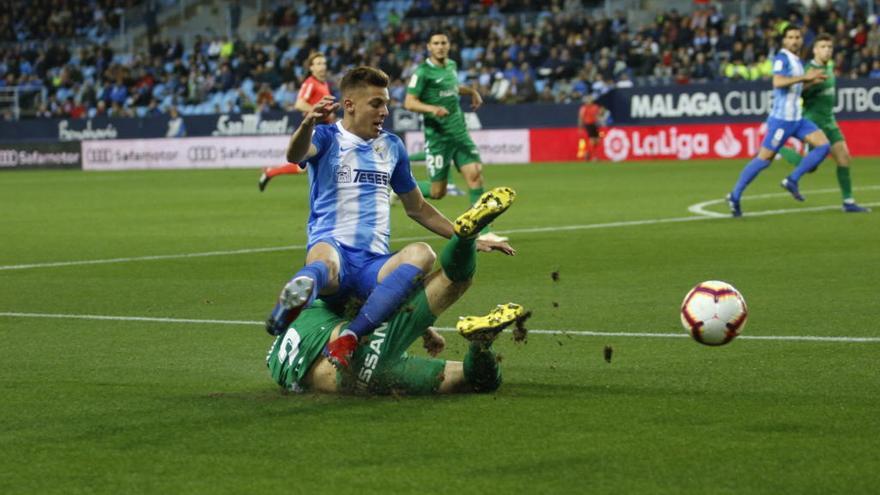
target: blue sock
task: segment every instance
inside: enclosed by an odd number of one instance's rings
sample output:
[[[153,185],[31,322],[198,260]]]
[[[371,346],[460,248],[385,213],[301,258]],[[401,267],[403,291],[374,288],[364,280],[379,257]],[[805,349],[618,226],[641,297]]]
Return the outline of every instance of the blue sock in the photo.
[[[739,201],[743,192],[746,188],[763,169],[767,168],[770,164],[770,160],[764,160],[756,157],[750,161],[742,171],[738,180],[733,190],[732,195],[734,200]]]
[[[398,309],[412,290],[420,283],[423,271],[411,264],[402,264],[382,280],[372,291],[358,314],[347,328],[359,338],[371,333]]]
[[[313,291],[306,306],[307,307],[313,303],[321,289],[328,284],[329,278],[329,270],[325,263],[321,261],[315,261],[306,265],[297,272],[292,278],[296,278],[302,276],[310,277],[315,282]]]
[[[825,144],[811,150],[802,160],[801,162],[789,176],[790,179],[797,182],[802,176],[818,167],[828,154],[830,150],[830,144]]]

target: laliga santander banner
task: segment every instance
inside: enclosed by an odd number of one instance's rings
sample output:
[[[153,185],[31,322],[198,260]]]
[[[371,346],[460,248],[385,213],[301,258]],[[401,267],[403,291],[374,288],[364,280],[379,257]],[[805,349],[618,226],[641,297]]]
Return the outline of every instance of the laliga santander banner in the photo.
[[[754,124],[699,124],[632,126],[614,127],[603,129],[603,137],[600,143],[599,157],[609,161],[672,159],[680,160],[724,158],[749,158],[756,155],[766,132],[766,123]],[[531,161],[577,161],[578,140],[584,138],[582,131],[574,128],[559,129],[531,129],[530,134]],[[852,156],[880,156],[880,121],[843,121],[839,122]],[[796,139],[790,139],[788,145],[800,150],[802,145]]]

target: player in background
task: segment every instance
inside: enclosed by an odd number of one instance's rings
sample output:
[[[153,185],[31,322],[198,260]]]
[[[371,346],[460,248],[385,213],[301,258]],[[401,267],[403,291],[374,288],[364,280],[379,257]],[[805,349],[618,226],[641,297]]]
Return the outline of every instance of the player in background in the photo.
[[[834,116],[834,109],[836,101],[836,80],[834,75],[833,48],[833,37],[824,33],[816,37],[812,48],[813,59],[804,67],[808,70],[814,69],[821,70],[827,79],[805,87],[803,93],[804,117],[817,124],[828,138],[831,144],[830,153],[837,165],[836,172],[837,179],[843,198],[843,212],[871,212],[869,208],[859,206],[853,198],[850,168],[851,157],[847,144]],[[799,166],[803,158],[794,149],[784,147],[779,150],[780,155],[795,166]]]
[[[482,98],[475,88],[459,84],[456,62],[448,58],[450,47],[448,35],[442,32],[435,32],[430,35],[427,46],[429,58],[418,66],[409,83],[404,103],[404,109],[424,114],[426,165],[430,181],[419,181],[419,188],[425,197],[440,199],[446,195],[450,166],[454,164],[466,181],[471,203],[476,202],[484,192],[481,159],[476,146],[468,134],[464,116],[459,103],[460,95],[470,95],[471,107],[474,111],[482,105]],[[508,239],[487,231],[482,234],[482,239],[500,242]]]
[[[310,73],[301,86],[294,107],[305,115],[312,111],[317,103],[331,94],[327,78],[327,64],[325,56],[319,52],[313,52],[307,59],[306,64]],[[270,180],[277,175],[300,173],[302,169],[294,162],[276,167],[265,168],[258,181],[259,191],[264,191]],[[337,119],[334,112],[325,117],[322,123],[331,124]]]
[[[799,27],[788,25],[783,29],[782,40],[783,47],[773,60],[773,103],[767,122],[767,133],[756,157],[751,160],[742,171],[732,191],[726,198],[734,217],[742,217],[741,198],[744,190],[760,172],[769,166],[774,156],[791,136],[810,145],[812,149],[798,166],[781,182],[781,186],[788,191],[798,201],[805,200],[799,191],[798,181],[806,173],[816,168],[829,152],[830,146],[824,133],[810,120],[803,118],[799,102],[804,83],[822,82],[827,78],[822,70],[812,69],[806,73],[797,54],[803,45],[802,35]]]
[[[457,220],[456,227],[422,197],[412,176],[404,146],[399,137],[381,129],[388,114],[388,76],[379,69],[359,67],[348,72],[341,82],[343,117],[341,123],[316,125],[339,107],[332,96],[326,96],[307,114],[291,138],[287,152],[288,161],[309,167],[310,207],[306,264],[284,287],[266,325],[267,331],[275,336],[285,332],[297,315],[320,295],[331,303],[353,295],[365,301],[361,310],[336,339],[329,341],[325,353],[335,365],[345,368],[361,337],[370,333],[396,310],[432,266],[437,256],[426,243],[412,243],[393,255],[389,249],[390,227],[390,188],[398,195],[408,216],[429,230],[445,238],[450,238],[457,228],[460,235],[476,237],[475,225],[481,226],[502,212],[511,204],[514,194],[512,190],[500,188],[485,194],[478,204]],[[508,254],[515,254],[507,243],[484,243],[481,250],[497,249]]]
[[[600,122],[605,118],[605,109],[596,102],[593,95],[589,94],[583,97],[583,103],[579,109],[578,116],[578,126],[581,130],[583,135],[579,138],[578,145],[577,158],[594,161],[598,160],[600,136],[599,129]]]
[[[464,392],[494,392],[502,382],[500,364],[492,348],[493,341],[504,328],[515,322],[521,322],[528,316],[520,305],[511,303],[499,305],[486,316],[462,318],[458,324],[459,333],[471,343],[462,361],[449,361],[435,358],[445,347],[445,339],[430,327],[442,313],[463,295],[472,282],[477,260],[474,240],[453,235],[442,251],[440,258],[441,267],[427,276],[424,283],[406,300],[405,307],[397,311],[359,347],[352,359],[350,373],[341,373],[320,353],[327,343],[346,327],[346,320],[321,300],[304,310],[291,326],[275,339],[267,356],[267,366],[274,381],[284,389],[298,392],[311,391],[332,393],[341,392],[394,393],[407,395]],[[423,337],[423,345],[432,358],[409,356],[406,351],[419,337]]]

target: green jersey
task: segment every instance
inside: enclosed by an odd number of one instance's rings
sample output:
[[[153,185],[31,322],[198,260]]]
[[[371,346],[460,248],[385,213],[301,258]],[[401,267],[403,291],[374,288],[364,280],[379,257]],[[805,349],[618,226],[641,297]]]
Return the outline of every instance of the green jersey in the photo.
[[[836,101],[836,80],[834,74],[834,66],[833,61],[829,61],[825,66],[819,64],[815,60],[811,60],[805,67],[805,72],[815,69],[823,70],[827,77],[825,80],[812,85],[803,90],[802,96],[803,98],[804,116],[820,126],[834,122],[834,108]]]
[[[303,311],[290,328],[283,334],[278,336],[269,350],[266,360],[272,378],[283,388],[297,392],[303,391],[302,381],[314,361],[320,357],[321,352],[331,336],[333,329],[345,320],[332,311],[326,303],[319,299]]]
[[[425,136],[427,141],[438,141],[467,137],[467,131],[463,113],[460,107],[459,86],[457,70],[457,65],[453,60],[447,59],[445,66],[438,66],[429,59],[419,65],[412,77],[407,88],[407,93],[413,95],[426,104],[440,106],[448,111],[449,115],[442,117],[437,117],[431,114],[424,114]]]

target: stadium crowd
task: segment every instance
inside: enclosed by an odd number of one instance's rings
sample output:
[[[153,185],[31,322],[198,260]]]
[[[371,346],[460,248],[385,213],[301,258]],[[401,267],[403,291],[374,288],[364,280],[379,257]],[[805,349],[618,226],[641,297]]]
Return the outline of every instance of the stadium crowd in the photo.
[[[392,77],[392,99],[399,105],[404,98],[406,81],[425,56],[425,41],[434,29],[446,30],[452,44],[451,58],[458,62],[462,83],[477,85],[487,101],[509,103],[579,101],[586,93],[598,96],[616,87],[770,78],[772,55],[780,48],[776,34],[786,22],[804,26],[807,45],[820,32],[835,36],[835,70],[840,78],[880,78],[880,24],[854,0],[824,8],[773,10],[769,3],[760,14],[744,20],[713,5],[696,5],[692,13],[662,12],[646,25],[632,26],[622,11],[608,17],[587,15],[580,0],[541,2],[526,0],[479,1],[394,0],[382,2],[308,0],[304,3],[271,5],[258,16],[259,31],[240,37],[196,35],[192,44],[153,35],[147,49],[132,53],[115,53],[106,40],[119,23],[119,9],[138,4],[137,0],[44,1],[3,0],[0,15],[0,86],[25,88],[23,116],[51,117],[144,116],[167,113],[172,106],[185,115],[293,109],[299,84],[305,77],[303,63],[313,50],[326,53],[331,84],[349,67],[366,63],[381,68]],[[79,42],[58,42],[60,38],[77,38]],[[46,101],[33,96],[46,93]]]

